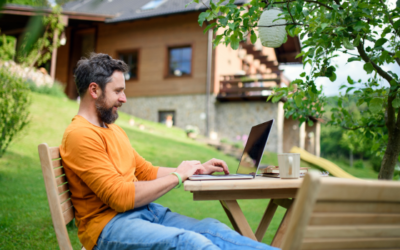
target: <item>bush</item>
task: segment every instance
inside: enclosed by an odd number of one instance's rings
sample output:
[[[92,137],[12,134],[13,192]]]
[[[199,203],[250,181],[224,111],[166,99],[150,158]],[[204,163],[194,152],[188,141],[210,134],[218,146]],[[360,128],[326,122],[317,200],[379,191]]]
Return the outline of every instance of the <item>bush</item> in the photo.
[[[354,167],[358,169],[363,169],[364,168],[364,164],[363,161],[359,160],[354,163]]]
[[[378,173],[380,172],[381,165],[382,161],[382,158],[375,156],[371,158],[370,161],[372,165],[373,170]]]
[[[37,93],[49,95],[57,97],[66,97],[63,86],[60,83],[56,82],[51,86],[44,85],[40,86],[38,86],[32,81],[27,81],[28,86],[31,91]]]
[[[30,99],[30,92],[27,84],[22,79],[8,73],[6,69],[0,68],[0,142],[0,158],[2,157],[10,143],[21,130],[26,126],[28,122]]]

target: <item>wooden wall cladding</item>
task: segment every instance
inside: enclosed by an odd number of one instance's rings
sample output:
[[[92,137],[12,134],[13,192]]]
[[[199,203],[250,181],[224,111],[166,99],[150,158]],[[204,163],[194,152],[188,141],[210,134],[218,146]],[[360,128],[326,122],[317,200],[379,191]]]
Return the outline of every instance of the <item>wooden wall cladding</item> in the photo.
[[[97,43],[97,52],[106,53],[117,59],[118,51],[134,50],[138,50],[140,54],[139,61],[139,79],[126,82],[126,93],[128,97],[141,96],[173,95],[194,94],[201,94],[206,92],[206,72],[207,50],[207,34],[203,34],[203,28],[197,24],[198,13],[189,13],[163,17],[113,24],[99,24]],[[167,52],[168,46],[185,45],[192,45],[192,72],[191,76],[176,77],[167,77],[165,73],[168,66],[167,61]]]

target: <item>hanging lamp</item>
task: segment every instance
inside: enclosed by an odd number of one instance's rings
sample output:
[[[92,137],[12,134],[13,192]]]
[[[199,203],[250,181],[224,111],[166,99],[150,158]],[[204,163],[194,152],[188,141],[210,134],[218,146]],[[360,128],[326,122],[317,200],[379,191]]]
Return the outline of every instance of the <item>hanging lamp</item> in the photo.
[[[261,16],[259,21],[258,26],[263,26],[280,25],[282,26],[266,27],[259,27],[259,37],[263,46],[267,47],[276,48],[280,47],[285,39],[286,33],[285,27],[286,21],[281,19],[274,21],[275,19],[279,18],[279,14],[284,13],[278,8],[273,8],[264,11]]]

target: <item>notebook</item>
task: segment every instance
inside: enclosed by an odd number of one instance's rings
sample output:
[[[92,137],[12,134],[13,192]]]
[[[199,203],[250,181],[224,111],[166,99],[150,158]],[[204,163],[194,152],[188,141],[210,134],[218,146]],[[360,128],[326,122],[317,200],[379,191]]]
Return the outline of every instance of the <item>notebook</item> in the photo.
[[[265,148],[274,120],[272,120],[262,123],[252,127],[247,141],[245,146],[243,152],[239,165],[237,169],[236,174],[222,175],[193,175],[188,178],[191,180],[197,181],[202,180],[232,180],[247,179],[251,179],[255,178],[256,174],[262,158]]]

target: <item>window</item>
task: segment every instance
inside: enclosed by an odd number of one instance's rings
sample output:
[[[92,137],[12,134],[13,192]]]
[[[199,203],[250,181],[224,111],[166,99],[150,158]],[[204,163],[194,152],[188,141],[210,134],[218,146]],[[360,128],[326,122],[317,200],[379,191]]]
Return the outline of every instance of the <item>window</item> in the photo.
[[[128,72],[125,73],[125,80],[133,80],[138,78],[138,52],[136,51],[132,51],[134,52],[119,53],[119,59],[125,62],[128,66]]]
[[[159,111],[159,123],[165,124],[168,127],[173,127],[171,126],[175,125],[175,111]]]
[[[178,76],[179,77],[185,75],[190,75],[191,73],[192,50],[191,46],[186,46],[188,47],[171,48],[170,47],[168,51],[169,53],[169,60],[168,75],[174,76]]]
[[[158,7],[166,1],[167,0],[154,0],[150,2],[141,7],[141,10],[149,10],[154,9]]]

